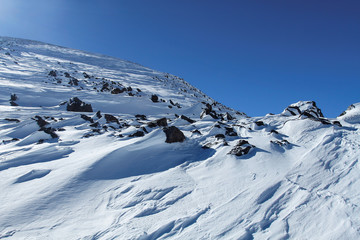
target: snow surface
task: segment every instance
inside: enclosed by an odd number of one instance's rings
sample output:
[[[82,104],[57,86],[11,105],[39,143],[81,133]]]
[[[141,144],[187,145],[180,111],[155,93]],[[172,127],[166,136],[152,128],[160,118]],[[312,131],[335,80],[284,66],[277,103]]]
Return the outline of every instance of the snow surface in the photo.
[[[27,40],[0,37],[0,190],[0,239],[240,239],[360,239],[360,190],[359,148],[360,104],[355,104],[336,119],[326,119],[319,115],[321,111],[311,102],[300,102],[290,105],[288,109],[300,108],[293,114],[286,110],[280,114],[252,118],[218,103],[178,77],[152,70],[137,64],[109,57]],[[184,134],[187,140],[177,143],[165,143],[166,136],[161,126],[150,127],[148,123],[166,117],[169,126],[177,126]],[[66,103],[72,96],[92,105],[94,112],[66,112]],[[228,154],[240,141],[244,140],[255,147],[247,154],[240,156]],[[201,114],[210,106],[219,118]],[[107,122],[104,114],[112,114],[118,121]],[[39,126],[39,117],[46,122],[46,131]],[[127,89],[117,95],[110,92],[116,88]],[[11,94],[16,94],[15,106],[10,105]],[[160,102],[153,102],[150,97],[156,93]],[[145,136],[137,137],[131,135],[140,130]],[[180,116],[184,115],[197,122],[191,123]],[[225,113],[234,117],[230,121]],[[135,114],[147,115],[143,119]],[[101,111],[101,117],[97,116],[96,111]]]

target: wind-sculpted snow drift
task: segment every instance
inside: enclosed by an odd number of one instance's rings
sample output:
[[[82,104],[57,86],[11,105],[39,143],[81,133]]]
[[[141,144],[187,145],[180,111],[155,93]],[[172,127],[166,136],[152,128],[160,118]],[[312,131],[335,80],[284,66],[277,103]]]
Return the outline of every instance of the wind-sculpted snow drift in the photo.
[[[172,75],[155,71],[133,63],[109,57],[32,41],[2,37],[0,41],[0,185],[0,239],[257,239],[360,239],[360,190],[359,148],[360,104],[352,104],[339,118],[327,119],[315,102],[303,101],[292,104],[279,114],[253,118],[218,103],[180,78]]]

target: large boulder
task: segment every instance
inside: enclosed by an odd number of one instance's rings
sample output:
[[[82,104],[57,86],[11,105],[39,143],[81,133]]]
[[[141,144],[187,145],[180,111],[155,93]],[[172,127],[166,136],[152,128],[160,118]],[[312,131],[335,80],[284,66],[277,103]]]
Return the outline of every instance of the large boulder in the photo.
[[[67,111],[78,112],[93,112],[93,110],[91,104],[87,104],[79,99],[80,98],[74,97],[70,99],[67,105]]]
[[[167,118],[162,118],[157,120],[156,120],[148,123],[147,125],[152,128],[155,127],[159,126],[160,127],[166,127],[167,125]]]
[[[250,144],[249,143],[248,141],[244,140],[239,140],[239,142],[237,144],[228,154],[239,156],[245,155],[249,153],[255,146]]]
[[[163,130],[166,135],[166,143],[183,142],[185,140],[185,136],[184,136],[183,132],[176,127],[174,126],[170,126],[172,127],[167,127]]]
[[[114,116],[110,114],[105,114],[104,116],[108,124],[109,123],[114,122],[118,124],[120,124],[118,119]]]
[[[219,119],[219,117],[217,113],[216,113],[214,109],[213,111],[212,105],[211,105],[208,103],[205,104],[206,107],[205,107],[200,115],[200,117],[201,119],[205,117],[206,115],[210,115],[211,117],[215,119]]]
[[[282,114],[288,116],[295,116],[297,115],[315,119],[324,118],[324,116],[322,113],[321,109],[317,107],[316,103],[313,101],[299,101],[299,102],[289,105],[283,112]]]

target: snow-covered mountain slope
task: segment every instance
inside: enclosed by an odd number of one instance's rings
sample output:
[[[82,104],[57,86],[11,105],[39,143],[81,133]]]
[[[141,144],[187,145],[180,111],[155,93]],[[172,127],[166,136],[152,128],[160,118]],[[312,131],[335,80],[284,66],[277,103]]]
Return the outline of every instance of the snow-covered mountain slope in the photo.
[[[291,105],[279,114],[252,118],[218,103],[176,76],[155,71],[136,64],[109,57],[32,41],[1,37],[0,42],[0,191],[0,239],[244,239],[360,239],[360,184],[359,180],[360,104],[354,104],[336,119],[326,119],[314,102],[299,102]]]

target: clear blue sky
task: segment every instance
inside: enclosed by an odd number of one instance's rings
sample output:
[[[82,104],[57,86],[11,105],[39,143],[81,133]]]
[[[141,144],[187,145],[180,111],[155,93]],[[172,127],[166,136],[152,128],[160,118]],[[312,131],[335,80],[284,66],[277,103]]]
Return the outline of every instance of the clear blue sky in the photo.
[[[315,100],[322,109],[326,117],[336,117],[349,105],[360,101],[360,0],[354,0],[216,0],[56,0],[0,0],[0,35],[32,39],[78,49],[105,54],[132,61],[157,70],[178,75],[216,100],[252,116],[260,116],[270,112],[279,113],[288,105],[299,100]]]

